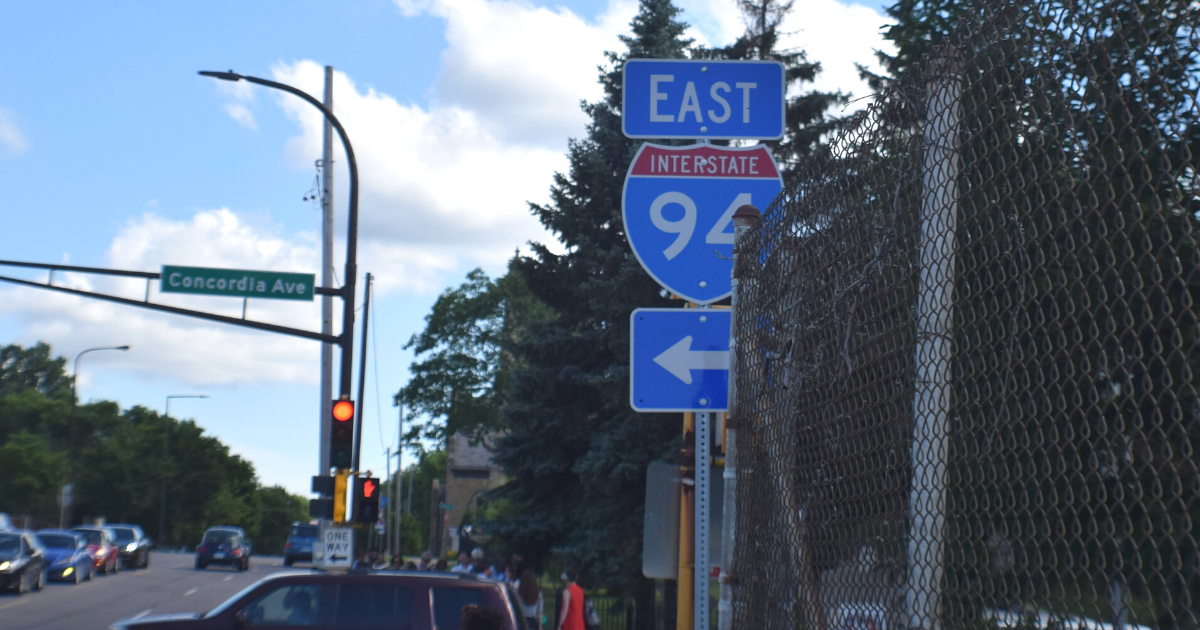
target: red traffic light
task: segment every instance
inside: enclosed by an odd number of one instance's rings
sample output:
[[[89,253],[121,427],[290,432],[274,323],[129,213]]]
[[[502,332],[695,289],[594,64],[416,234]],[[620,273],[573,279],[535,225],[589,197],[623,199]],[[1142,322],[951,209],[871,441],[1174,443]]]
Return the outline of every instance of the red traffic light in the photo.
[[[362,488],[362,493],[364,498],[371,498],[374,494],[377,489],[378,485],[370,479],[364,481]]]
[[[354,403],[347,400],[340,400],[335,403],[332,410],[332,415],[334,419],[340,422],[344,422],[350,420],[354,417]]]

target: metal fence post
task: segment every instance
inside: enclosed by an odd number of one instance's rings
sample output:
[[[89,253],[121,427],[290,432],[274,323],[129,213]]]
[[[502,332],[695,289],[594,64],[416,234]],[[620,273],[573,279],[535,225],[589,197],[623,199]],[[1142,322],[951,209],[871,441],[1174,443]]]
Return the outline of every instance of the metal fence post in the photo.
[[[912,473],[909,504],[910,520],[907,553],[908,574],[905,595],[907,629],[941,630],[946,524],[947,435],[950,399],[954,274],[956,259],[956,230],[959,198],[957,181],[960,167],[958,126],[961,118],[962,65],[961,54],[948,45],[934,58],[926,84],[927,99],[920,243],[920,269],[918,295],[913,411],[914,421],[911,457]]]
[[[731,320],[727,419],[725,425],[725,455],[721,541],[721,573],[719,577],[718,630],[731,630],[733,621],[733,581],[730,570],[733,566],[737,511],[737,428],[738,418],[736,406],[737,382],[737,312],[739,279],[739,251],[747,231],[757,225],[761,215],[758,209],[751,205],[744,205],[737,209],[733,217],[734,228],[733,261],[732,265]]]

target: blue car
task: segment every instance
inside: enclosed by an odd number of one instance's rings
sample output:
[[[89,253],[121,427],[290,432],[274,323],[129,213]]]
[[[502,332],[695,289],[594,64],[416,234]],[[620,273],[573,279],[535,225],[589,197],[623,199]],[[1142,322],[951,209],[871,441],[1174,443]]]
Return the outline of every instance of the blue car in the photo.
[[[311,562],[313,558],[313,547],[317,542],[319,534],[319,529],[317,525],[312,525],[295,522],[292,527],[285,545],[284,566],[291,566],[297,561],[304,561]]]
[[[55,529],[42,529],[35,534],[45,551],[45,562],[49,579],[78,583],[93,578],[93,558],[87,548],[88,544],[85,538],[72,531]]]

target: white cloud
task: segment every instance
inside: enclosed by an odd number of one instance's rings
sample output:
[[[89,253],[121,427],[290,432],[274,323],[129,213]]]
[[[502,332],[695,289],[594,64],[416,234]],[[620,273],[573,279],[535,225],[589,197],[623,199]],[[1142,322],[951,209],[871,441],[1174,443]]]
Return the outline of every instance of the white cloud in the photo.
[[[0,108],[0,144],[8,154],[15,157],[25,152],[28,148],[28,141],[18,128],[14,113],[8,110]]]
[[[855,62],[877,71],[881,71],[874,51],[878,49],[893,52],[894,48],[890,42],[883,39],[881,29],[889,23],[889,19],[868,7],[855,4],[846,4],[833,0],[803,0],[785,19],[779,28],[786,35],[780,40],[783,48],[799,48],[804,50],[809,60],[822,63],[822,71],[813,83],[804,89],[834,92],[840,90],[856,99],[871,95],[870,87],[859,78]],[[868,101],[863,100],[849,106],[846,111],[855,111],[865,106]]]
[[[115,359],[123,367],[149,378],[167,377],[198,385],[243,385],[272,382],[314,382],[315,345],[311,341],[223,325],[64,294],[20,288],[4,288],[0,290],[0,313],[19,321],[26,339],[54,339],[56,351],[68,355],[88,346],[130,343],[142,351]],[[198,212],[188,221],[173,221],[148,213],[122,227],[105,256],[110,267],[134,270],[156,270],[165,264],[287,271],[316,270],[319,266],[319,255],[312,235],[279,236],[268,226],[254,225],[226,209]],[[312,330],[319,329],[318,303],[251,300],[247,318]],[[57,274],[56,284],[142,300],[146,289],[146,281],[77,274]],[[151,281],[152,302],[240,317],[242,304],[240,299],[159,294],[157,281]]]
[[[238,103],[230,103],[225,106],[226,113],[235,121],[244,127],[257,131],[257,125],[252,112],[244,105]]]
[[[386,248],[395,247],[425,258],[417,272],[426,278],[413,278],[411,272],[390,268],[379,268],[381,287],[398,286],[427,289],[441,284],[439,271],[505,260],[515,248],[530,239],[546,240],[546,233],[528,211],[527,202],[546,200],[553,173],[568,166],[561,149],[505,142],[487,126],[478,112],[456,106],[423,107],[399,102],[370,88],[362,90],[344,74],[336,73],[334,87],[336,112],[353,143],[360,176],[360,244],[387,259]],[[288,153],[298,168],[306,168],[320,151],[322,120],[315,108],[285,95],[277,102],[301,127],[301,135],[289,142]],[[274,78],[314,94],[323,91],[323,68],[310,60],[274,67]],[[338,186],[338,219],[344,218],[347,181],[340,173]]]

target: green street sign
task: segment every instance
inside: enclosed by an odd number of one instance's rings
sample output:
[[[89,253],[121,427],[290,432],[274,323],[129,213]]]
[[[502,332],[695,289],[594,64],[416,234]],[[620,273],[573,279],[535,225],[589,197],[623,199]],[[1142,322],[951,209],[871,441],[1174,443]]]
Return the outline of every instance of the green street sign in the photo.
[[[439,508],[443,510],[450,511],[455,509],[455,506],[449,504],[443,503],[439,503]]]
[[[227,269],[172,266],[163,265],[160,291],[164,293],[198,294],[234,297],[312,301],[316,274],[290,273]]]

